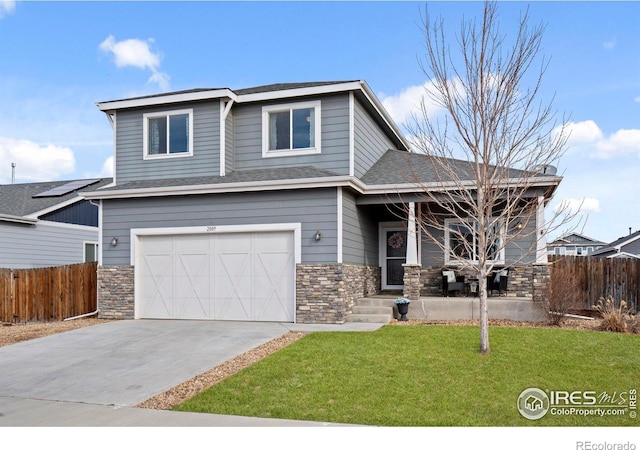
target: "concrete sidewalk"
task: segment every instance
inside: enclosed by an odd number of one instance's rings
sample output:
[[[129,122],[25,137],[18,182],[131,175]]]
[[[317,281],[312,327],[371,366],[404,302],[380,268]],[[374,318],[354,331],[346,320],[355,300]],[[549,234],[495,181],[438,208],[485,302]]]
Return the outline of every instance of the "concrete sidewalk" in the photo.
[[[368,331],[378,329],[381,324],[309,325],[302,324],[155,320],[127,320],[96,325],[0,348],[0,426],[217,426],[294,426],[298,421],[275,422],[271,419],[244,418],[139,409],[135,405],[247,351],[291,331]],[[302,426],[312,425],[303,421]]]

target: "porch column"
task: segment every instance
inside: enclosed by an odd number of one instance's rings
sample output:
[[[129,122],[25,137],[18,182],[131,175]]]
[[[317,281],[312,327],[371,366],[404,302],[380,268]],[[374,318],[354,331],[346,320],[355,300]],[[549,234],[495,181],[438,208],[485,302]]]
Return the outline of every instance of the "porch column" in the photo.
[[[406,264],[410,265],[414,265],[419,264],[418,258],[417,245],[416,220],[415,209],[415,203],[410,201],[409,208],[407,235],[406,258]]]
[[[537,242],[536,251],[536,263],[541,264],[546,264],[548,260],[547,253],[547,246],[545,226],[544,203],[544,197],[539,195],[536,216],[536,244]]]
[[[420,283],[421,265],[418,258],[418,245],[416,227],[415,202],[409,202],[409,210],[407,232],[406,262],[403,266],[404,270],[403,284],[404,282],[403,296],[415,302],[419,301],[420,297]]]

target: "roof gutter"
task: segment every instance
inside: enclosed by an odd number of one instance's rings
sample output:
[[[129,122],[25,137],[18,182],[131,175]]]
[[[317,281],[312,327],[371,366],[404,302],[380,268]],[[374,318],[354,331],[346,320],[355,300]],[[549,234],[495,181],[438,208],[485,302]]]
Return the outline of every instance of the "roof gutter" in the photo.
[[[37,218],[31,218],[27,217],[10,215],[4,214],[0,214],[0,221],[19,223],[28,224],[35,224],[39,221],[38,220]]]
[[[475,184],[471,181],[453,181],[449,182],[404,183],[391,186],[386,184],[372,185],[366,185],[365,194],[409,193],[413,193],[426,190],[433,191],[450,191],[462,189],[475,189]],[[529,184],[525,187],[545,187],[552,186],[557,187],[561,181],[561,177],[536,177],[536,181]],[[497,188],[506,188],[522,185],[522,180],[514,177],[496,185]]]
[[[129,99],[99,102],[95,105],[102,111],[110,114],[120,109],[165,105],[170,104],[185,102],[222,98],[226,97],[236,101],[238,97],[233,91],[227,88],[216,89],[194,92],[187,92],[162,95]]]
[[[245,182],[176,186],[169,186],[102,191],[85,192],[80,195],[89,200],[96,199],[112,199],[169,196],[227,193],[269,191],[291,189],[306,189],[344,186],[351,187],[362,194],[366,189],[365,185],[354,177],[344,176],[289,180],[273,180],[257,182]]]

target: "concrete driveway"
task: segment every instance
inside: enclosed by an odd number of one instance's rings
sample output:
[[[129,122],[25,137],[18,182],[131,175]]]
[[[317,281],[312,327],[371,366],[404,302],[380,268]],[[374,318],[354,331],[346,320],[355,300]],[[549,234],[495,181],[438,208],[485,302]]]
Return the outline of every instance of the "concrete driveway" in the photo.
[[[231,423],[257,426],[280,423],[273,419],[239,418],[201,414],[176,413],[137,409],[135,405],[249,350],[291,331],[348,331],[377,329],[380,325],[361,324],[337,325],[300,325],[279,323],[153,320],[122,320],[87,327],[0,348],[0,426],[45,425],[121,425],[126,422],[130,425],[186,424],[227,426]]]

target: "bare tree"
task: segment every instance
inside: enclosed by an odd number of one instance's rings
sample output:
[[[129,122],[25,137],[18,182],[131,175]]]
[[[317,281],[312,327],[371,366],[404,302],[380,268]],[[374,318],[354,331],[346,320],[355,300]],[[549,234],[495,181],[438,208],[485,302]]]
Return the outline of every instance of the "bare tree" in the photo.
[[[542,58],[532,78],[530,72],[538,61],[544,26],[529,27],[528,11],[521,16],[516,34],[509,39],[500,33],[496,3],[485,2],[481,20],[462,20],[460,31],[451,47],[444,30],[443,19],[430,22],[428,15],[424,19],[426,56],[420,67],[431,82],[425,90],[426,97],[443,109],[445,114],[430,115],[427,100],[423,99],[420,112],[409,127],[416,152],[427,154],[437,183],[423,183],[423,178],[412,166],[408,169],[412,182],[420,186],[421,198],[426,205],[418,219],[420,230],[434,241],[444,253],[446,260],[475,275],[479,283],[480,323],[480,353],[490,353],[486,279],[510,243],[532,242],[532,248],[522,252],[522,258],[546,245],[540,212],[544,210],[545,189],[555,189],[561,178],[547,173],[564,152],[567,136],[563,125],[557,126],[551,104],[539,101],[541,84],[548,62]],[[557,220],[546,221],[546,228],[558,226]],[[561,211],[563,224],[568,220],[567,211]]]

